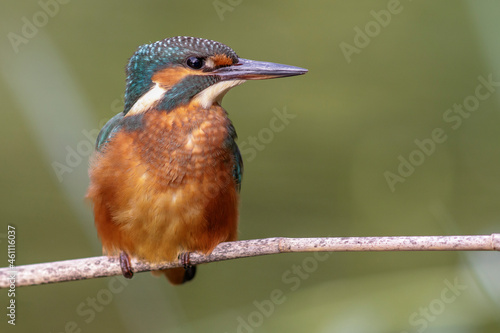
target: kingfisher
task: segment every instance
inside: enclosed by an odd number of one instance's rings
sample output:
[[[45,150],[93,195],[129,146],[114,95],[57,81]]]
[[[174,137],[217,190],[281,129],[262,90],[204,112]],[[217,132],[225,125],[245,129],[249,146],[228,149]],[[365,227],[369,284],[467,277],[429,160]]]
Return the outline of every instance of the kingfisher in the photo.
[[[177,285],[192,280],[197,268],[189,263],[189,253],[198,252],[209,255],[219,243],[237,240],[239,194],[243,175],[243,161],[236,142],[237,135],[227,113],[221,106],[221,100],[228,90],[249,80],[269,79],[305,74],[308,70],[298,67],[239,58],[231,48],[219,42],[201,38],[178,36],[139,46],[128,62],[126,69],[126,82],[124,110],[109,120],[98,134],[95,152],[91,159],[89,171],[90,183],[86,197],[92,202],[96,229],[106,255],[119,256],[123,276],[132,278],[131,257],[155,263],[180,259],[184,266],[157,272],[165,275],[172,284]]]

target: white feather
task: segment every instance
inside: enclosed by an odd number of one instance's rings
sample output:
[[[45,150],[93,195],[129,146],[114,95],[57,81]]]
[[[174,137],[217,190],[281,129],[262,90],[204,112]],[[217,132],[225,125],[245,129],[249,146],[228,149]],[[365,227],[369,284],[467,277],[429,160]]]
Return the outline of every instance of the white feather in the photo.
[[[205,108],[209,108],[215,103],[220,103],[225,94],[232,88],[245,82],[245,80],[230,80],[226,81],[222,81],[210,86],[199,93],[193,98],[193,102],[198,102],[201,106]]]
[[[149,109],[155,106],[163,97],[167,90],[163,88],[156,82],[156,85],[140,98],[136,102],[132,107],[127,114],[128,115],[138,114],[144,112]]]

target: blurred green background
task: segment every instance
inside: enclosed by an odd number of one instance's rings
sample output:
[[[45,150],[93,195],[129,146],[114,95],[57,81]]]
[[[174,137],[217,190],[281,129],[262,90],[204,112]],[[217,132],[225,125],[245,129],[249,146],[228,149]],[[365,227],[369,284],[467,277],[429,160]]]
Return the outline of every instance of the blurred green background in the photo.
[[[500,231],[499,115],[500,43],[498,36],[499,1],[352,1],[168,1],[77,1],[65,3],[29,0],[0,2],[0,99],[2,103],[0,180],[1,186],[0,266],[7,266],[6,240],[7,224],[17,226],[17,265],[101,255],[89,205],[83,199],[88,184],[87,167],[92,137],[107,119],[121,111],[124,86],[124,66],[138,45],[177,35],[204,37],[226,43],[244,58],[285,63],[310,69],[303,77],[247,83],[231,91],[223,101],[239,134],[239,144],[253,152],[244,153],[245,169],[241,199],[240,238],[345,236],[486,234]],[[16,289],[17,319],[15,329],[6,323],[7,292],[0,290],[1,328],[19,332],[420,332],[498,332],[500,328],[500,258],[498,253],[338,253],[316,257],[311,254],[278,255],[202,265],[194,282],[176,288],[146,272],[131,279],[109,278]],[[283,110],[294,116],[282,131],[269,132],[270,122]],[[446,139],[430,144],[434,129],[442,129]],[[390,186],[386,180],[387,172],[403,177]],[[414,140],[426,142],[428,155],[420,152]],[[402,159],[417,164],[412,171],[400,166]],[[465,104],[462,113],[447,110]],[[493,81],[487,88],[478,78]],[[258,138],[258,146],[252,146],[252,137]]]

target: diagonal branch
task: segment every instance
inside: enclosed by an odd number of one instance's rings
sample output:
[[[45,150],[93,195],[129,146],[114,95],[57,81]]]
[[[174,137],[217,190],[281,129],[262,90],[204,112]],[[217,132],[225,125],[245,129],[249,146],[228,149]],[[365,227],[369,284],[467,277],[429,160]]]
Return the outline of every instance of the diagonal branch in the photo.
[[[390,237],[343,237],[321,238],[274,238],[238,241],[219,244],[211,254],[207,256],[196,253],[190,254],[190,262],[194,265],[226,260],[281,253],[300,252],[339,252],[362,251],[500,251],[500,233],[490,235],[456,236],[412,236]],[[9,288],[15,277],[15,286],[18,287],[87,279],[119,275],[121,274],[119,258],[102,256],[87,258],[28,265],[13,267],[0,268],[0,288]],[[138,260],[131,259],[133,272],[140,272],[178,267],[182,266],[180,262],[169,262],[153,264]]]

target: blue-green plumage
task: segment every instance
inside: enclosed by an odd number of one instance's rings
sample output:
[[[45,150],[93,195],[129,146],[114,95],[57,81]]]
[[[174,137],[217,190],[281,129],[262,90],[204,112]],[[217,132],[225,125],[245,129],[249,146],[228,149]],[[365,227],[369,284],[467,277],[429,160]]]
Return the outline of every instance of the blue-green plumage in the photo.
[[[225,45],[218,42],[199,38],[188,37],[181,36],[166,39],[149,44],[141,45],[130,59],[127,68],[127,85],[125,93],[125,105],[124,112],[127,113],[137,101],[141,97],[150,90],[153,85],[151,79],[154,73],[168,67],[185,66],[186,60],[190,57],[205,58],[218,54],[223,54],[227,56],[235,62],[238,62],[238,57],[232,49]],[[164,108],[170,109],[178,102],[184,102],[198,92],[209,86],[217,81],[212,76],[208,81],[203,77],[196,77],[187,79],[187,82],[180,82],[182,86],[174,87],[176,90],[171,92],[169,98],[165,100]]]
[[[118,131],[123,130],[132,131],[141,129],[142,125],[143,114],[134,115],[125,117],[124,112],[120,112],[109,120],[104,126],[99,133],[96,142],[96,150],[101,151],[105,146],[112,138]]]
[[[248,80],[276,78],[304,74],[306,70],[291,66],[240,59],[229,46],[210,40],[190,37],[173,37],[139,47],[129,60],[126,71],[125,107],[123,111],[109,120],[98,134],[96,145],[98,158],[93,159],[90,171],[91,184],[87,195],[93,202],[96,226],[105,250],[112,254],[121,252],[120,261],[124,277],[132,277],[128,255],[155,262],[174,259],[179,253],[197,251],[209,254],[219,242],[236,240],[237,236],[238,204],[243,172],[243,161],[236,142],[236,132],[226,113],[219,103],[229,89]],[[181,284],[194,278],[194,267],[185,269],[171,269],[163,272],[173,284]]]
[[[96,142],[96,150],[100,151],[103,147],[104,147],[105,143],[109,141],[115,132],[116,133],[120,128],[120,124],[124,117],[124,113],[120,112],[109,120],[104,126],[99,133]]]
[[[216,76],[209,75],[201,76],[190,75],[187,76],[177,84],[173,87],[165,94],[165,98],[158,104],[158,108],[165,111],[169,111],[180,105],[187,104],[195,95],[214,84],[220,81]]]
[[[234,142],[233,149],[234,164],[233,169],[233,177],[236,183],[237,190],[239,191],[241,190],[241,186],[243,174],[243,162],[238,146]]]

